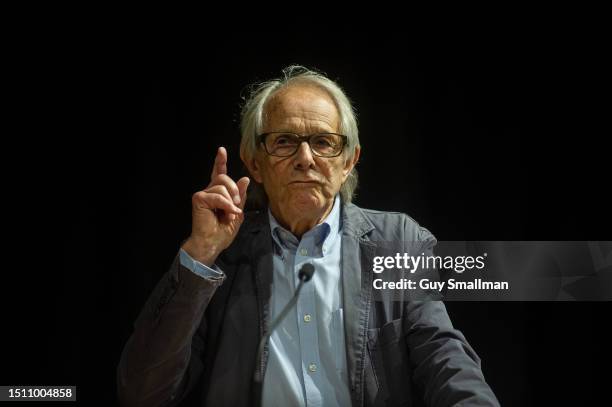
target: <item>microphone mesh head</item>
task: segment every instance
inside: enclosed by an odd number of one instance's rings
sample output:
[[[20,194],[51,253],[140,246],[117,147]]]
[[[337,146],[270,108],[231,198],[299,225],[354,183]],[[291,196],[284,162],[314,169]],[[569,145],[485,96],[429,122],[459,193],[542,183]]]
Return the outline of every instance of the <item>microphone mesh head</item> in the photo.
[[[313,265],[309,263],[307,263],[302,266],[298,274],[299,279],[304,281],[305,282],[309,281],[312,277],[314,273],[315,269]]]

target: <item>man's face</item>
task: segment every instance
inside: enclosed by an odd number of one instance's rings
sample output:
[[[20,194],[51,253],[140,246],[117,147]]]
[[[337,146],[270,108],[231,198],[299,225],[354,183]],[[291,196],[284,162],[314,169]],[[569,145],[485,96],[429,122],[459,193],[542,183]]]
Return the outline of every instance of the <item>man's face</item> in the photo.
[[[252,165],[247,164],[255,180],[263,184],[269,199],[271,209],[276,216],[280,215],[286,222],[296,217],[309,217],[322,215],[330,208],[335,196],[352,169],[359,156],[358,148],[354,160],[347,161],[345,152],[337,157],[329,158],[314,156],[308,144],[304,142],[300,144],[298,150],[293,156],[287,157],[269,156],[260,145]],[[275,93],[265,106],[264,132],[290,132],[302,135],[326,132],[339,133],[339,113],[332,98],[323,90],[315,86],[306,84],[296,84]]]

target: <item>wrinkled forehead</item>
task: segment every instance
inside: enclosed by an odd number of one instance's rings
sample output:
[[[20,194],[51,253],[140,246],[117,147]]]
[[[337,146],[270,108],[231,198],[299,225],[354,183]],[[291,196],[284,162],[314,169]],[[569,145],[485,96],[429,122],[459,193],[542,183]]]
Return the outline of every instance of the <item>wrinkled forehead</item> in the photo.
[[[299,132],[338,131],[339,119],[339,114],[335,103],[331,96],[323,89],[317,86],[309,84],[293,84],[279,90],[271,96],[264,106],[264,131],[294,131]]]

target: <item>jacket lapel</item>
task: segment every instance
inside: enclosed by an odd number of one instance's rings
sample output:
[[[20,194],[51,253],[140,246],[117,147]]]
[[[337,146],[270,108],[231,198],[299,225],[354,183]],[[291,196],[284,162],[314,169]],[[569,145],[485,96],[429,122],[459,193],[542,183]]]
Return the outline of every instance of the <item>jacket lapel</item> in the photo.
[[[248,231],[248,238],[250,241],[250,256],[256,292],[258,312],[259,330],[258,341],[266,334],[269,326],[270,312],[271,287],[273,279],[273,251],[271,234],[267,215],[267,211],[261,211],[252,222]],[[266,344],[262,357],[260,365],[255,368],[259,370],[262,378],[264,373],[268,358],[268,344]]]
[[[344,319],[349,385],[353,406],[362,406],[364,398],[364,369],[366,337],[369,316],[371,295],[371,273],[366,272],[371,267],[375,249],[374,244],[368,240],[366,234],[374,228],[359,208],[352,204],[343,205],[342,219],[343,223],[342,240],[342,276]]]

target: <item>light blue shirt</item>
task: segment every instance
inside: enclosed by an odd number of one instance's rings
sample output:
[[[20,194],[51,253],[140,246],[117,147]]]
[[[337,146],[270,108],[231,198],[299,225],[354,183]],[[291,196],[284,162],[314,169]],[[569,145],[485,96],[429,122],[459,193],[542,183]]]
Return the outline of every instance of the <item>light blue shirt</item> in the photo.
[[[336,196],[332,210],[323,222],[304,234],[300,240],[280,225],[269,210],[270,226],[274,244],[272,297],[270,307],[272,321],[291,298],[297,286],[299,269],[306,263],[310,263],[316,268],[312,280],[304,285],[294,310],[290,312],[270,337],[269,344],[269,357],[263,385],[262,406],[346,406],[351,404],[348,382],[343,314],[341,274],[341,238],[340,197]],[[181,264],[203,277],[219,276],[220,271],[212,269],[194,260],[181,249],[180,258]]]

